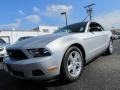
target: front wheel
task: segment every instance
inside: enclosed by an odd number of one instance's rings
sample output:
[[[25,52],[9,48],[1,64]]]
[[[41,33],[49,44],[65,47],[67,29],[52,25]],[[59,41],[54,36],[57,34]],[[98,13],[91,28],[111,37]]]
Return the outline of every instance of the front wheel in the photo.
[[[82,53],[77,47],[73,46],[69,48],[66,52],[63,58],[62,64],[61,67],[61,72],[60,76],[62,80],[65,80],[69,82],[76,80],[80,75],[83,67],[83,57]]]

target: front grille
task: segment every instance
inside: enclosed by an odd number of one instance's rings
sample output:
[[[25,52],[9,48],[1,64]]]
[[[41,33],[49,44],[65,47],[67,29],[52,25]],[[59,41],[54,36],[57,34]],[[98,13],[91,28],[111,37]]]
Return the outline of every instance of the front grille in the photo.
[[[13,75],[21,77],[24,77],[24,73],[20,71],[11,71]]]
[[[8,71],[12,73],[13,75],[17,76],[24,77],[24,73],[20,71],[16,71],[12,69],[10,65],[7,64]]]
[[[24,53],[23,51],[19,50],[7,50],[9,57],[14,60],[23,60],[28,58]]]

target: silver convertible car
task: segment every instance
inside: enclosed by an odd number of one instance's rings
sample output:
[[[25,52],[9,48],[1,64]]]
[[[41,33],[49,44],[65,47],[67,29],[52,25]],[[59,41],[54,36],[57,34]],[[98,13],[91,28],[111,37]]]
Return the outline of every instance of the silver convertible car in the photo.
[[[107,54],[112,54],[113,50],[113,46],[112,33],[109,31],[105,31],[103,27],[99,24],[95,22],[80,22],[82,23],[77,23],[66,26],[57,31],[53,34],[35,37],[24,40],[13,45],[8,48],[7,49],[7,50],[9,57],[4,58],[4,67],[6,71],[10,73],[13,76],[20,79],[35,80],[52,80],[56,78],[57,78],[71,82],[79,78],[80,75],[83,67],[94,58],[99,55],[105,52]]]

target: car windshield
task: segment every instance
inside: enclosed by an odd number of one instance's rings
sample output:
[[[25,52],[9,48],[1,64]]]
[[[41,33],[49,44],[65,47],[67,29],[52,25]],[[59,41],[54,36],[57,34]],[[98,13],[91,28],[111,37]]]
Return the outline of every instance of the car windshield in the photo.
[[[66,32],[69,33],[81,33],[85,31],[86,23],[87,22],[81,22],[83,23],[78,23],[70,25],[67,26],[60,29],[55,32],[56,33]]]
[[[0,43],[7,43],[2,39],[0,39]]]

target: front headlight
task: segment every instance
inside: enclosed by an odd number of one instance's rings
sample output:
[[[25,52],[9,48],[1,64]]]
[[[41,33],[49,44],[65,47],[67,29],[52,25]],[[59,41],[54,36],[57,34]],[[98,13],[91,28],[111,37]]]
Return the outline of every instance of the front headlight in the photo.
[[[34,57],[39,57],[50,56],[51,54],[47,49],[43,48],[38,48],[36,49],[27,49],[30,54]]]

